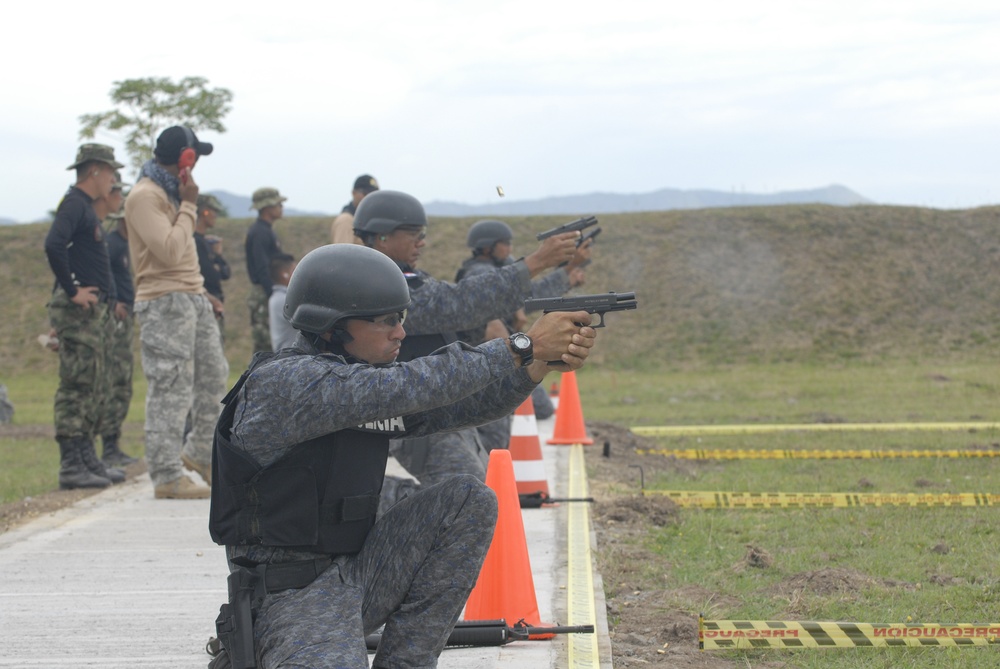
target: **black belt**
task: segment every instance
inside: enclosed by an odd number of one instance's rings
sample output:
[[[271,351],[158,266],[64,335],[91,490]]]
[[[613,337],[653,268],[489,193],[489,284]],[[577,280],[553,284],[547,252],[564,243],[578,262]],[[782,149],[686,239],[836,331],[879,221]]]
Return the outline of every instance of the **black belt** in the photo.
[[[248,568],[255,571],[263,580],[266,591],[272,593],[290,589],[300,589],[309,585],[332,564],[332,559],[327,557],[310,560],[306,560],[283,563],[263,564],[255,564],[251,561],[244,558],[237,558],[232,561],[240,567]]]

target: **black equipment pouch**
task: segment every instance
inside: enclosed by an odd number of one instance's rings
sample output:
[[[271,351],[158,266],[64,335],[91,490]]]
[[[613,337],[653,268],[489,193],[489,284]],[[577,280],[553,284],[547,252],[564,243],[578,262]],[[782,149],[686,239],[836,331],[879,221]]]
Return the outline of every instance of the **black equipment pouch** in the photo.
[[[221,606],[216,622],[217,638],[223,649],[211,654],[219,661],[228,654],[229,664],[210,664],[210,669],[256,669],[256,660],[254,646],[253,621],[265,594],[291,589],[302,589],[311,583],[333,562],[329,557],[288,563],[268,564],[257,564],[243,558],[236,558],[231,561],[236,567],[227,578],[229,601]]]
[[[229,601],[221,606],[219,615],[216,621],[216,630],[218,638],[229,657],[232,669],[254,669],[256,665],[253,634],[253,608],[260,603],[264,594],[264,583],[257,569],[239,565],[227,578]]]

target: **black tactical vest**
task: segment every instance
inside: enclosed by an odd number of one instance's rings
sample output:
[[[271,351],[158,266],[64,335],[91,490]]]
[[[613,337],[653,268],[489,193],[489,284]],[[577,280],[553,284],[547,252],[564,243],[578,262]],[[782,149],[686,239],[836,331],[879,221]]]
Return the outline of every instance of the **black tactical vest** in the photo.
[[[453,343],[459,339],[456,332],[446,332],[422,335],[407,335],[401,343],[400,349],[396,362],[407,362],[428,355],[443,346]],[[423,278],[406,265],[397,263],[403,270],[411,295],[422,287],[424,283]]]
[[[288,455],[266,467],[259,466],[245,453],[231,446],[230,433],[239,391],[253,368],[272,357],[261,356],[226,396],[214,438],[212,472],[213,481],[209,529],[213,540],[222,545],[260,545],[293,548],[328,554],[347,554],[359,552],[375,520],[388,453],[389,438],[402,436],[400,419],[368,424],[319,437],[295,446]]]

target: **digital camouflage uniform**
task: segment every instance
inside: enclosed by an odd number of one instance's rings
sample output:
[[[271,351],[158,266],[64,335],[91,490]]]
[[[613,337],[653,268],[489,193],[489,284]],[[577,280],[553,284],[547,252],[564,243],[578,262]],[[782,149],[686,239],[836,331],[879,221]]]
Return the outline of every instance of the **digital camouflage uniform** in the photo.
[[[486,454],[495,449],[505,449],[509,447],[511,432],[511,415],[480,426],[476,429],[483,448]],[[558,269],[531,281],[531,298],[557,297],[565,294],[571,287],[567,272]],[[499,269],[492,261],[468,261],[462,265],[462,280],[480,275],[491,275]],[[460,339],[476,346],[484,340],[486,323],[484,322],[477,327],[460,333]],[[543,388],[537,388],[532,394],[539,402],[549,399]],[[503,317],[509,329],[512,312]]]
[[[147,383],[145,434],[146,459],[152,481],[157,487],[179,481],[183,475],[182,455],[206,473],[210,470],[212,441],[228,379],[228,364],[222,350],[218,326],[203,284],[193,234],[196,213],[194,204],[177,200],[178,179],[150,160],[143,168],[142,176],[126,198],[125,210],[131,257],[135,270],[136,297],[135,314],[140,326],[141,359]],[[191,431],[184,437],[185,419],[190,411]]]
[[[220,409],[219,400],[225,393],[225,385],[228,378],[228,364],[222,352],[218,328],[211,304],[204,295],[176,292],[151,300],[136,302],[136,314],[139,321],[143,369],[148,382],[146,409],[146,456],[151,476],[155,485],[170,482],[182,476],[181,453],[199,464],[210,464],[212,439]],[[184,436],[185,419],[191,413],[191,432]]]
[[[456,332],[516,311],[530,295],[531,287],[529,271],[522,261],[499,270],[494,274],[475,277],[457,284],[440,281],[423,272],[404,267],[410,288],[411,302],[404,327],[408,336]],[[423,485],[433,485],[458,474],[468,474],[485,481],[487,455],[475,427],[446,434],[436,434],[417,439],[393,440],[390,452],[404,468]],[[406,493],[406,488],[396,491],[397,483],[390,480],[384,491],[381,508],[388,508]]]
[[[333,564],[305,588],[265,595],[254,626],[259,667],[368,667],[364,636],[386,624],[372,667],[433,667],[473,586],[489,544],[497,512],[494,494],[472,477],[461,476],[446,484],[422,489],[379,516],[359,554],[334,556]],[[230,442],[261,466],[273,464],[306,439],[400,416],[400,429],[415,436],[471,425],[508,413],[536,386],[517,364],[502,341],[489,342],[476,349],[455,343],[437,355],[385,366],[346,363],[342,357],[321,353],[301,336],[294,345],[301,355],[263,364],[250,375],[238,397]],[[242,556],[257,562],[280,563],[324,557],[309,551],[255,545],[226,547],[230,558]],[[295,417],[290,420],[275,420],[276,416]]]

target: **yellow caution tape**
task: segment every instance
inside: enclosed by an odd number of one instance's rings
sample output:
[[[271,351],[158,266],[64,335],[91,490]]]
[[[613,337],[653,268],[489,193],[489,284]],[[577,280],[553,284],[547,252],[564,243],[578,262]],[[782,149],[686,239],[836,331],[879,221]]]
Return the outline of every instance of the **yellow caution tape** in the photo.
[[[727,435],[799,431],[963,431],[1000,430],[1000,423],[988,422],[973,422],[969,423],[826,423],[804,424],[760,424],[726,425],[664,426],[637,426],[630,428],[634,434],[644,436]]]
[[[960,647],[1000,644],[1000,623],[976,624],[939,624],[935,623],[917,624],[880,624],[833,622],[707,620],[699,616],[699,648],[703,650],[782,648],[848,648],[852,647],[943,646]]]
[[[955,449],[885,450],[863,449],[857,450],[803,449],[636,449],[636,453],[642,455],[659,455],[681,459],[704,460],[745,460],[784,459],[890,459],[913,458],[984,458],[1000,456],[1000,449]]]
[[[687,508],[720,509],[803,508],[809,507],[844,508],[876,506],[943,507],[976,507],[1000,505],[1000,494],[972,493],[934,494],[912,493],[792,493],[773,492],[759,493],[695,491],[680,491],[645,489],[642,494],[668,496],[679,506]]]

